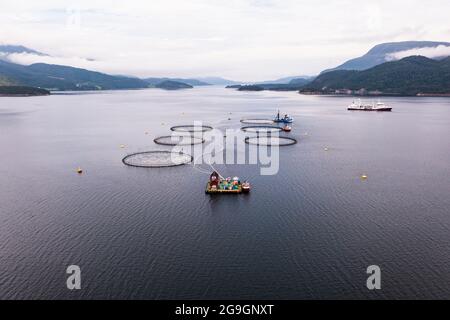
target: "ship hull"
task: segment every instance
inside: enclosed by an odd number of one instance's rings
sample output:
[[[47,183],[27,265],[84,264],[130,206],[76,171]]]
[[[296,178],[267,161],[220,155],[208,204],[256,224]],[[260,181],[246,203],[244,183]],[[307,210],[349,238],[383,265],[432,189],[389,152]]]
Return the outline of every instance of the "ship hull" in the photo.
[[[294,120],[292,119],[286,120],[288,119],[284,120],[286,119],[280,120],[274,119],[273,121],[276,123],[282,123],[289,124],[293,123]]]
[[[347,110],[352,111],[373,111],[388,112],[392,111],[392,108],[366,108],[347,108]]]

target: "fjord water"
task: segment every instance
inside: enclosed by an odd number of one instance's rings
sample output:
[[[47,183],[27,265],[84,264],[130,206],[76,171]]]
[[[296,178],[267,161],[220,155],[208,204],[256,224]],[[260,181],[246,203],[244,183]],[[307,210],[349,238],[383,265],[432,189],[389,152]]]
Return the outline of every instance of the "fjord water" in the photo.
[[[294,92],[239,92],[213,86],[183,91],[140,90],[0,99],[0,298],[123,299],[210,299],[450,298],[450,147],[450,98],[386,98],[382,100],[394,108],[393,113],[346,112],[350,98],[302,96]],[[169,127],[199,120],[216,128],[239,128],[241,118],[273,116],[277,108],[296,117],[291,135],[299,140],[298,144],[280,149],[280,170],[276,176],[261,176],[257,165],[217,165],[222,174],[251,180],[253,187],[251,194],[235,196],[207,196],[204,191],[207,175],[189,166],[159,169],[126,168],[120,160],[129,152],[168,149],[155,144],[153,138],[170,133]],[[382,290],[373,292],[366,289],[366,267],[377,264],[382,269]],[[80,265],[82,274],[82,290],[69,291],[66,287],[66,267],[73,264]],[[81,176],[75,172],[79,165],[85,170]],[[359,178],[363,173],[369,177],[364,181]]]

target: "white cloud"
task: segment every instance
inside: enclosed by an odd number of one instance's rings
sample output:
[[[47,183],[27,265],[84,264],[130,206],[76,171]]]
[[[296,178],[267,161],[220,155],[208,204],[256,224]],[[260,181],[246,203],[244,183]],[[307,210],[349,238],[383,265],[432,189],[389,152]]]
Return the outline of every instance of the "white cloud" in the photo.
[[[371,47],[381,42],[411,40],[449,40],[448,15],[450,4],[449,0],[396,0],[359,1],[355,0],[327,1],[323,0],[228,0],[153,0],[149,1],[129,0],[125,1],[113,0],[42,0],[38,1],[18,0],[12,1],[0,0],[0,43],[20,44],[49,54],[55,58],[15,56],[16,61],[23,63],[42,61],[69,64],[117,74],[129,74],[139,76],[222,76],[245,81],[262,80],[297,74],[315,74],[326,68],[333,67],[348,59],[364,54]]]
[[[391,53],[386,56],[386,60],[390,61],[403,59],[403,58],[411,56],[418,56],[418,55],[427,57],[432,59],[435,58],[445,57],[450,56],[450,46],[440,45],[436,47],[415,48],[408,50]]]
[[[42,55],[38,55],[30,53],[14,53],[4,56],[10,61],[18,64],[29,65],[35,63],[41,63],[54,64],[74,66],[78,66],[86,68],[95,67],[95,61],[88,59],[76,57],[57,57]]]

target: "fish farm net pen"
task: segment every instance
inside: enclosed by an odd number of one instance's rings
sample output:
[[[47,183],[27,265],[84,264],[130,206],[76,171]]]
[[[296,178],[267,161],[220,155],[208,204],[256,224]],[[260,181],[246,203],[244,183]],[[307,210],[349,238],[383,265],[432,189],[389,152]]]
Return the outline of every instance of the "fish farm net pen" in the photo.
[[[205,140],[201,138],[195,137],[188,135],[184,135],[186,136],[164,136],[158,137],[153,140],[156,144],[170,146],[175,146],[192,145],[201,144],[205,142]]]
[[[204,125],[199,126],[193,125],[182,125],[178,126],[174,126],[170,128],[171,131],[178,132],[185,132],[192,133],[201,132],[205,132],[213,130],[213,127]]]
[[[267,119],[243,119],[239,121],[244,124],[273,124],[274,122],[273,120]]]
[[[245,132],[256,132],[254,133],[263,132],[269,133],[272,132],[278,132],[282,131],[282,128],[277,126],[243,126],[245,127],[241,127],[241,130]]]
[[[286,146],[293,145],[297,143],[297,140],[293,138],[287,137],[264,137],[258,136],[260,137],[246,137],[244,141],[248,144],[250,145],[265,146]]]
[[[193,161],[193,156],[179,152],[165,151],[147,151],[145,152],[141,152],[130,154],[123,158],[122,161],[125,165],[133,167],[150,168],[156,168],[173,167],[182,165],[190,163]]]

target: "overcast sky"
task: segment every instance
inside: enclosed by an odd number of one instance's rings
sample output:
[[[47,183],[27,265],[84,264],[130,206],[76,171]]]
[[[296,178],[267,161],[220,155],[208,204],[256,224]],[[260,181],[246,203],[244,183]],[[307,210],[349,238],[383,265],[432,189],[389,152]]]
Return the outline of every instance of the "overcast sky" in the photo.
[[[117,74],[126,74],[140,76],[219,76],[244,81],[268,80],[291,75],[314,75],[324,69],[336,66],[346,60],[363,54],[378,43],[395,41],[418,40],[450,41],[450,0],[350,0],[332,1],[310,0],[145,0],[90,0],[72,1],[50,0],[0,0],[0,44],[20,44],[50,54],[53,58],[38,58],[45,62],[67,64]],[[18,57],[22,63],[36,62],[35,56]]]

